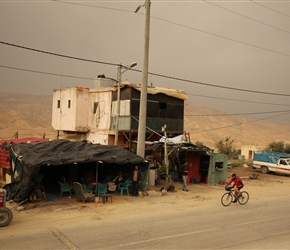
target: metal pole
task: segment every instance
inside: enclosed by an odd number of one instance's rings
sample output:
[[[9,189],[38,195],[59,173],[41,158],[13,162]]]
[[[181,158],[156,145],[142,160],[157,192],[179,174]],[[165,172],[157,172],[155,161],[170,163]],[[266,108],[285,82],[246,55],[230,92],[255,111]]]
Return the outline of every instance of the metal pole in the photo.
[[[169,171],[168,166],[167,151],[167,142],[166,127],[166,123],[164,126],[164,141],[165,139],[164,144],[164,163],[166,167],[166,173],[168,177]]]
[[[121,70],[122,66],[121,64],[118,68],[117,81],[118,81],[117,98],[117,106],[115,122],[115,141],[114,145],[118,145],[118,141],[119,125],[120,108],[120,95],[121,79]]]
[[[167,129],[166,123],[163,127],[162,125],[162,130],[164,133],[164,138],[163,136],[164,140],[164,163],[166,170],[166,175],[168,176],[169,173],[168,168],[168,162],[167,147],[167,142],[166,127]]]
[[[130,129],[129,136],[129,152],[132,152],[132,129]]]
[[[147,93],[148,75],[149,53],[149,44],[150,22],[150,0],[146,0],[145,5],[146,10],[145,27],[145,36],[143,61],[143,65],[141,89],[140,100],[139,119],[138,132],[137,151],[137,155],[144,157],[145,153],[145,146],[146,130],[146,126],[147,104]]]
[[[96,167],[96,186],[97,188],[98,178],[98,162],[97,160]]]

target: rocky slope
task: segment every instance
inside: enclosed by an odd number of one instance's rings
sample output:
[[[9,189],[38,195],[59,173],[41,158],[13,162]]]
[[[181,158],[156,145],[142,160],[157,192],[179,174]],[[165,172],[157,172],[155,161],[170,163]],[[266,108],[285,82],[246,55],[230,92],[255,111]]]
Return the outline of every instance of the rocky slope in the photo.
[[[202,106],[195,105],[186,101],[185,106],[185,131],[190,134],[191,141],[194,143],[198,141],[201,142],[209,147],[214,148],[215,142],[216,141],[229,136],[234,140],[235,146],[238,150],[243,145],[250,145],[265,146],[271,142],[276,141],[283,141],[290,144],[290,123],[277,122],[266,120],[259,121],[241,116],[233,116]],[[0,140],[14,138],[15,133],[18,132],[19,138],[24,137],[41,137],[45,134],[45,138],[55,139],[56,134],[51,125],[52,100],[52,96],[39,96],[4,93],[0,93]]]
[[[186,103],[185,108],[185,130],[190,133],[191,140],[194,144],[197,141],[202,142],[206,145],[212,148],[214,147],[216,141],[229,136],[234,140],[234,146],[238,149],[243,145],[248,145],[265,146],[274,141],[283,141],[286,143],[290,143],[290,123],[266,120],[261,120],[261,118],[249,118],[242,116],[235,116],[219,112],[209,108],[191,104],[192,103]]]

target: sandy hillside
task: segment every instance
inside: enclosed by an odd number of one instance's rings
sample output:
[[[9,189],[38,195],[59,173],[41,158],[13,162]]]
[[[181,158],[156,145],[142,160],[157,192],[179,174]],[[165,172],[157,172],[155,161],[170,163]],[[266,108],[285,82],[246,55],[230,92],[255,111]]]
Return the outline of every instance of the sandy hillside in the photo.
[[[224,113],[206,107],[195,105],[185,101],[185,114],[184,123],[186,132],[190,133],[191,141],[194,143],[198,141],[203,143],[209,147],[214,148],[215,141],[230,136],[235,142],[235,146],[238,150],[241,145],[254,145],[265,146],[271,142],[276,141],[283,141],[290,144],[290,123],[275,122],[266,120],[260,121],[256,121],[240,116],[224,116]],[[33,136],[42,137],[45,132],[46,138],[55,139],[56,133],[51,126],[52,96],[37,96],[16,94],[4,93],[0,93],[0,139],[6,139],[13,138],[17,130],[20,137],[28,137]]]
[[[284,143],[290,143],[290,123],[282,122],[278,122],[267,120],[257,121],[241,116],[231,116],[226,113],[224,113],[205,107],[196,105],[186,102],[185,107],[185,131],[190,133],[191,140],[194,144],[197,141],[202,142],[213,149],[216,141],[229,136],[234,140],[234,145],[238,150],[241,145],[250,145],[265,146],[274,141],[284,141]]]
[[[52,96],[35,96],[14,94],[0,93],[0,139],[7,139],[14,138],[16,132],[18,132],[19,138],[28,137],[41,137],[45,134],[45,138],[55,138],[56,133],[53,129],[51,125]]]

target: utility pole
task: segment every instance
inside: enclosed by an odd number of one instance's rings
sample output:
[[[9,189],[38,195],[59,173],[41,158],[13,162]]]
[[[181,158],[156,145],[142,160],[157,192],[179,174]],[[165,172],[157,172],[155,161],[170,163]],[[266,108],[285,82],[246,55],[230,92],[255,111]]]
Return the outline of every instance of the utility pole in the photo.
[[[114,145],[118,145],[118,136],[119,130],[118,132],[119,124],[120,108],[120,95],[121,79],[121,71],[122,65],[120,64],[118,68],[117,79],[118,84],[117,95],[117,111],[115,123],[115,140]]]
[[[143,61],[142,80],[141,87],[140,100],[139,119],[138,132],[137,151],[137,155],[144,157],[145,153],[145,149],[146,127],[147,105],[147,95],[148,75],[149,53],[149,45],[150,23],[150,0],[146,0],[145,3],[146,12],[145,23],[144,50]],[[138,7],[135,12],[135,13],[139,10],[141,6],[138,6]]]

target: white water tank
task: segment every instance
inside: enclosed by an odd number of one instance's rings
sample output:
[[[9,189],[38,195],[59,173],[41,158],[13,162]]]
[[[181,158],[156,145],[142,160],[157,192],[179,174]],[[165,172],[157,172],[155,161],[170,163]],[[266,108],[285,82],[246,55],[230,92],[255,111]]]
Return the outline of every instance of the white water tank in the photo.
[[[112,87],[117,84],[117,81],[116,80],[111,78],[100,77],[96,79],[95,78],[94,88],[101,88]]]

